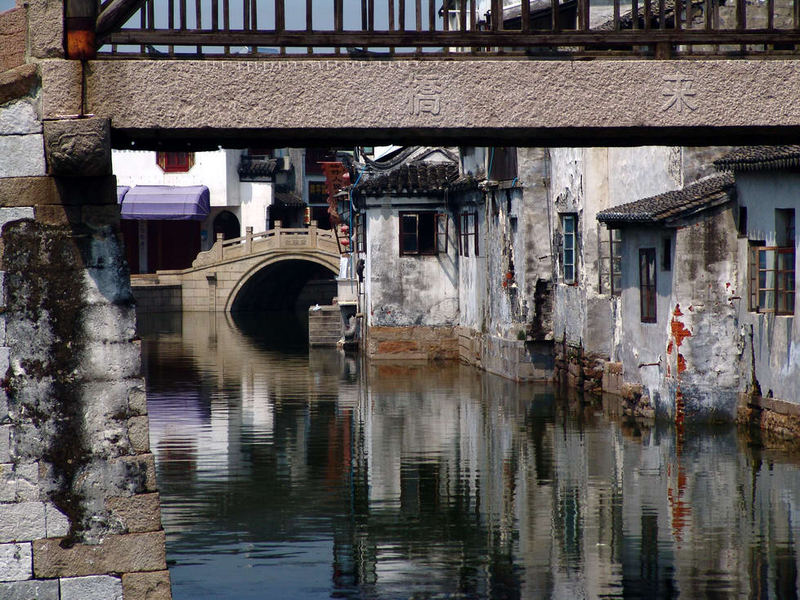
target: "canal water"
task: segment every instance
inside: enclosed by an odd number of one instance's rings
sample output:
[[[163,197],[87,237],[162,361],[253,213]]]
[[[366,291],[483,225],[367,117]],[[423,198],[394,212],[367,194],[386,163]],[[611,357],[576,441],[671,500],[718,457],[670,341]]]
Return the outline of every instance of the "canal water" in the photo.
[[[732,427],[690,430],[679,436],[670,425],[650,425],[623,418],[612,400],[589,403],[542,385],[520,385],[458,365],[362,364],[360,360],[331,350],[310,350],[303,344],[303,320],[289,315],[260,322],[189,314],[140,318],[151,428],[175,600],[220,599],[347,599],[726,598],[785,598],[797,596],[800,483],[800,453],[748,437]]]

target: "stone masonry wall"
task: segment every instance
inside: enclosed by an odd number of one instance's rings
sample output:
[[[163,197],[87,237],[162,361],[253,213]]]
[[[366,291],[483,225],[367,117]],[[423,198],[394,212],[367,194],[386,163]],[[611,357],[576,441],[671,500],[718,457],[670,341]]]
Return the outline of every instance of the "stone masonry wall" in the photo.
[[[121,243],[115,179],[110,173],[109,122],[99,119],[42,120],[41,65],[23,64],[26,37],[18,31],[34,32],[26,48],[32,56],[57,57],[56,45],[47,41],[51,26],[36,27],[49,11],[43,2],[32,1],[26,9],[0,14],[0,26],[13,35],[0,38],[0,253],[0,599],[9,600],[166,600],[171,597],[153,456],[150,452],[144,381],[140,373],[140,350],[136,337],[134,305]],[[28,10],[27,30],[18,26]]]

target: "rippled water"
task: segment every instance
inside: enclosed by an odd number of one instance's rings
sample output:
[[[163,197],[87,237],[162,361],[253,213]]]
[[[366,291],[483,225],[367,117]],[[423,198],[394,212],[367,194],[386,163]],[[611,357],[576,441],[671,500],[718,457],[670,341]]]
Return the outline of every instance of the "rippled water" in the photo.
[[[679,438],[670,426],[649,427],[615,416],[614,403],[586,404],[543,386],[519,385],[457,365],[362,364],[335,351],[309,351],[303,343],[303,323],[286,314],[268,321],[233,322],[205,314],[140,318],[151,427],[175,600],[211,598],[251,599],[552,598],[784,598],[797,596],[800,478],[800,455],[748,439],[732,428],[697,429]]]

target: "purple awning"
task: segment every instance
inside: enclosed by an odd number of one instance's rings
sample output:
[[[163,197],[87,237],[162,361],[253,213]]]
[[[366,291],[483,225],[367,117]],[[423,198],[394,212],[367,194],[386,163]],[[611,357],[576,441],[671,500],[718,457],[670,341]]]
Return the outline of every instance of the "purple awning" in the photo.
[[[122,203],[125,196],[130,189],[130,187],[128,186],[117,186],[117,198],[118,204]]]
[[[209,189],[205,186],[172,186],[150,185],[138,185],[126,192],[122,201],[122,219],[155,220],[204,220],[210,212],[210,200]]]

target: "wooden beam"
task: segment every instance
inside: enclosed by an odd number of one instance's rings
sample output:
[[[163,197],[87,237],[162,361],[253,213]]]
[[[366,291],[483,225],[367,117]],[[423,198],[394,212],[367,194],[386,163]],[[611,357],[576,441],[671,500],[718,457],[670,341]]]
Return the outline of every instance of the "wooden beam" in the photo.
[[[144,6],[145,0],[111,0],[101,12],[97,18],[96,27],[96,31],[98,35],[104,35],[111,32],[119,30],[137,11]]]

